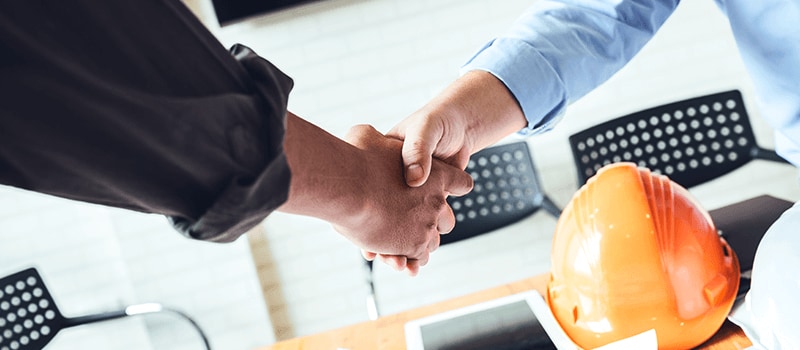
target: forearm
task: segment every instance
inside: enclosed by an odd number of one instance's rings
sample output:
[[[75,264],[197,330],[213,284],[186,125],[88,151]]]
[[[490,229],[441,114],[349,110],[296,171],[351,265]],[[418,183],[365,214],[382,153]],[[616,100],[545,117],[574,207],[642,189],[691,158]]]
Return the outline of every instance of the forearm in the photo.
[[[287,116],[284,143],[285,152],[292,174],[288,200],[277,210],[289,213],[310,216],[337,224],[346,214],[359,212],[359,203],[355,203],[352,199],[364,197],[358,194],[362,189],[359,184],[360,156],[357,148],[289,112]]]

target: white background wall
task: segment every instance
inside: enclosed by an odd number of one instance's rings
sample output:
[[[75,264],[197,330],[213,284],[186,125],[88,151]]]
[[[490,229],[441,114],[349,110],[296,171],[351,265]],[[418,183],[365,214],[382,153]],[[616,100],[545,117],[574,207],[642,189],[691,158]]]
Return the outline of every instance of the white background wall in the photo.
[[[265,221],[253,264],[246,239],[225,245],[189,241],[175,234],[161,217],[77,203],[8,188],[0,188],[0,276],[31,265],[39,266],[62,311],[69,316],[105,310],[136,302],[159,301],[187,310],[209,333],[213,345],[220,349],[248,349],[280,339],[322,331],[366,320],[364,273],[358,251],[322,221],[277,213]],[[289,102],[291,110],[340,137],[355,123],[371,123],[384,132],[457,77],[459,66],[491,37],[502,32],[532,0],[326,0],[222,28],[216,26],[207,0],[189,1],[226,47],[237,42],[248,45],[293,77],[296,85]],[[567,138],[570,134],[601,121],[654,105],[701,94],[737,88],[743,91],[761,145],[772,147],[772,135],[758,115],[749,83],[726,22],[711,0],[687,0],[639,56],[608,82],[569,108],[565,121],[550,133],[529,139],[545,190],[562,207],[577,188]],[[439,249],[418,277],[412,279],[376,263],[377,292],[384,313],[396,312],[547,271],[554,219],[542,213],[493,234]],[[114,322],[66,332],[55,341],[51,349],[163,349],[194,348],[194,334],[177,319],[158,317]],[[756,162],[719,181],[693,189],[700,202],[709,209],[762,193],[793,200],[800,199],[795,170],[786,166]]]
[[[0,187],[0,277],[32,266],[37,268],[61,312],[69,318],[101,312],[121,310],[127,305],[149,302],[158,302],[189,314],[204,329],[215,349],[249,349],[274,341],[273,334],[246,239],[225,245],[192,241],[177,234],[162,216],[143,214],[65,200],[7,187]],[[128,349],[134,350],[187,349],[202,349],[200,338],[186,321],[170,314],[156,314],[66,329],[58,334],[47,349]]]

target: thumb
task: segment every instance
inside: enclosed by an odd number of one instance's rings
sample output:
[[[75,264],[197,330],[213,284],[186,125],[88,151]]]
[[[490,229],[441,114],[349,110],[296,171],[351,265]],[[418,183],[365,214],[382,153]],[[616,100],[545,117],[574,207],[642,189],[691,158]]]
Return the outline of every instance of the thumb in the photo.
[[[438,166],[436,171],[443,171],[445,174],[444,192],[445,191],[455,196],[464,196],[472,190],[474,181],[470,175],[461,169],[445,164],[441,164],[441,170]]]
[[[422,128],[415,133],[406,133],[402,149],[402,156],[404,164],[406,183],[412,187],[418,187],[424,185],[430,174],[433,153],[442,136],[441,130],[433,128]]]
[[[377,253],[361,249],[361,251],[362,255],[365,260],[372,261],[376,258],[377,254]]]

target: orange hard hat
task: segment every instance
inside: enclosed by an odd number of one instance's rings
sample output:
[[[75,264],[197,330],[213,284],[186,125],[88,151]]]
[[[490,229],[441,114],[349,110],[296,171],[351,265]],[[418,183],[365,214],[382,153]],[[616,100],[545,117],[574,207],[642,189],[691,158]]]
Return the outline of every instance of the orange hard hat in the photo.
[[[687,190],[662,175],[655,174],[632,163],[616,163],[603,168],[575,194],[559,219],[553,241],[551,276],[546,297],[554,316],[570,338],[579,346],[588,349],[597,347],[654,329],[661,349],[687,349],[697,346],[709,338],[720,328],[731,308],[736,296],[740,277],[738,260],[724,239],[719,237],[709,215],[691,196]]]

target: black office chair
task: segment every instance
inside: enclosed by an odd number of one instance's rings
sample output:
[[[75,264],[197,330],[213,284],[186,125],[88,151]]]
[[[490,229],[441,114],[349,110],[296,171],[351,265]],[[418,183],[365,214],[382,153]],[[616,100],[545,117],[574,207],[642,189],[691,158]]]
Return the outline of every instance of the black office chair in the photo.
[[[459,197],[449,197],[447,201],[453,210],[456,218],[456,225],[450,233],[441,236],[440,245],[446,245],[484,234],[517,222],[543,209],[557,219],[562,210],[543,192],[527,143],[522,141],[487,148],[472,155],[466,170],[474,179],[474,188],[469,194]],[[375,294],[372,262],[365,260],[369,289],[367,304],[370,319],[376,319],[379,314]]]
[[[773,151],[759,146],[756,141],[740,91],[734,90],[671,103],[637,112],[605,122],[570,136],[569,140],[578,177],[578,184],[582,185],[604,165],[624,161],[633,162],[654,172],[666,175],[675,182],[687,188],[701,184],[730,172],[755,159],[759,159],[788,163]]]
[[[62,315],[38,272],[35,268],[29,268],[0,279],[0,350],[26,350],[41,349],[49,343],[61,329],[130,316],[162,312],[172,313],[188,321],[197,331],[202,339],[205,349],[210,349],[209,342],[199,325],[187,315],[179,311],[165,307],[157,303],[138,304],[129,306],[122,310],[76,317],[66,317]]]

